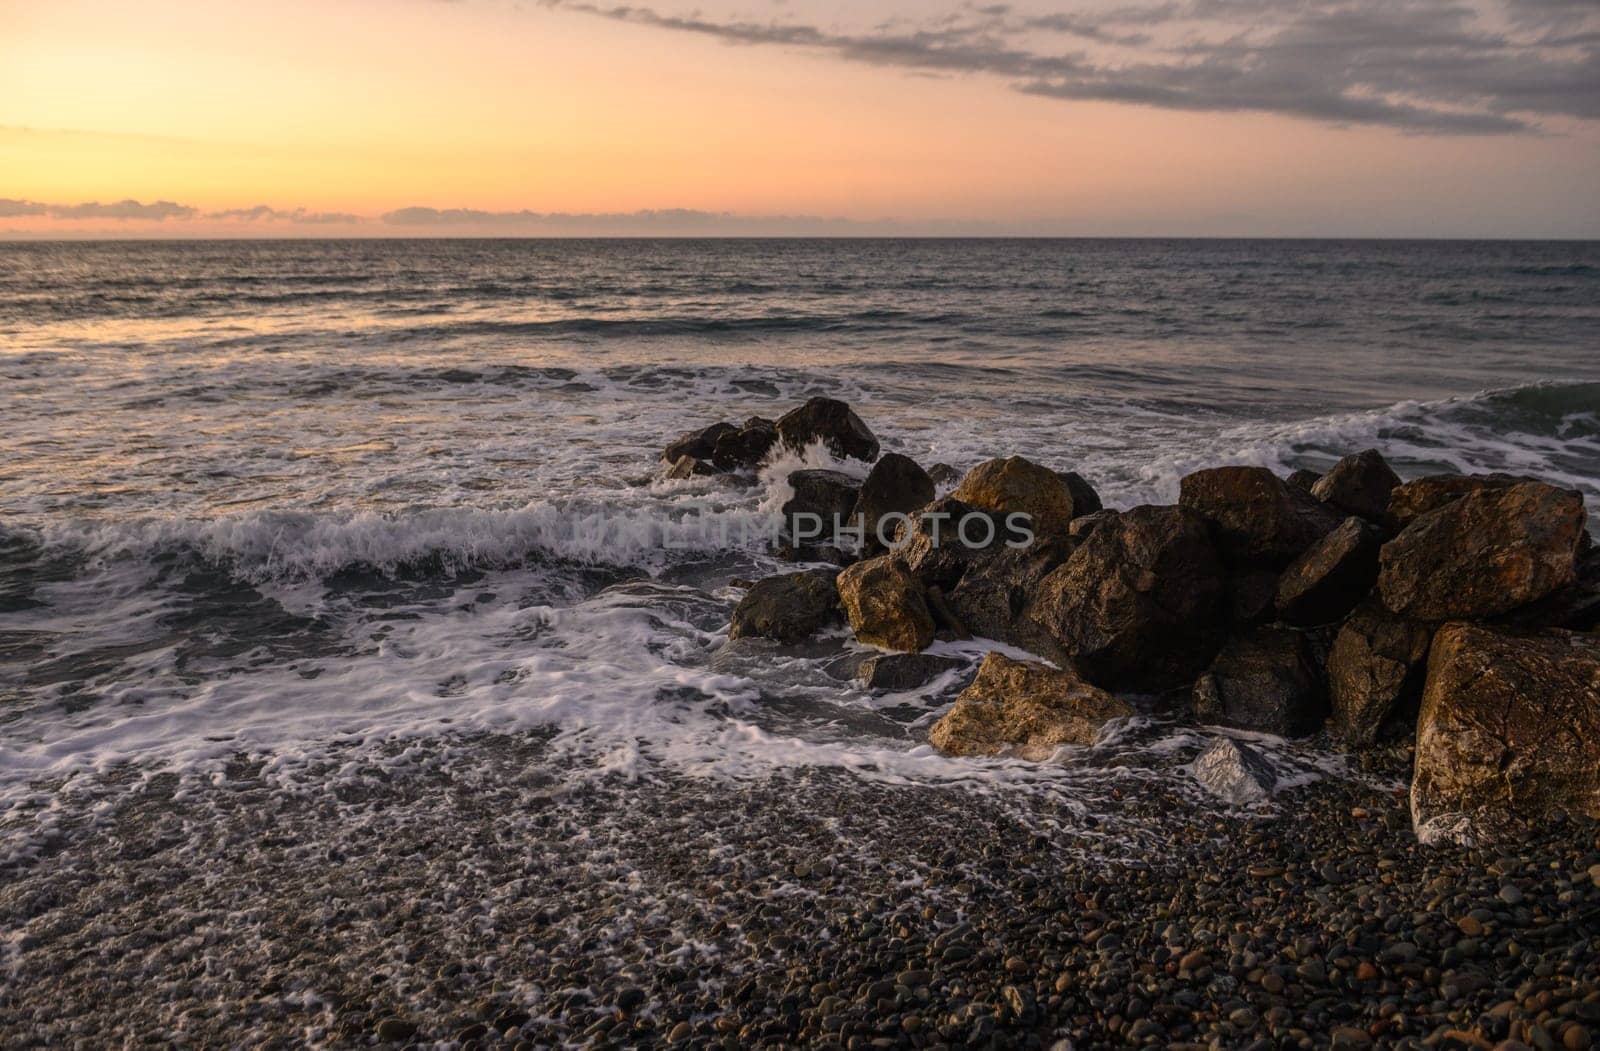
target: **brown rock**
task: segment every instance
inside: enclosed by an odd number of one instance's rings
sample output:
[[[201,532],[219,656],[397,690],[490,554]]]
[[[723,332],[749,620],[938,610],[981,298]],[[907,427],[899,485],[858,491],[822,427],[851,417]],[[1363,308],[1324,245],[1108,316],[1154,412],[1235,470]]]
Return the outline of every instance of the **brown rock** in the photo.
[[[1392,491],[1386,516],[1392,531],[1398,532],[1420,516],[1439,509],[1471,493],[1509,488],[1522,483],[1540,481],[1534,478],[1500,473],[1466,475],[1448,474],[1426,476],[1404,483]]]
[[[1289,474],[1285,480],[1286,484],[1292,488],[1309,493],[1321,476],[1315,471],[1307,469],[1297,469]]]
[[[1244,568],[1229,576],[1227,584],[1227,607],[1230,620],[1235,624],[1245,625],[1265,623],[1273,619],[1279,575],[1274,570]]]
[[[1202,722],[1286,736],[1298,736],[1316,731],[1327,714],[1326,696],[1312,652],[1302,632],[1278,626],[1252,628],[1229,639],[1208,669],[1196,682],[1194,693],[1195,717]]]
[[[1285,566],[1315,542],[1338,526],[1344,517],[1304,491],[1292,488],[1266,468],[1235,466],[1198,471],[1181,479],[1180,505],[1213,523],[1222,557],[1233,565]]]
[[[880,553],[888,548],[893,539],[898,515],[908,515],[933,501],[935,496],[935,485],[929,475],[909,457],[890,452],[879,459],[861,485],[856,503],[851,513],[864,530],[863,549],[869,553]]]
[[[786,643],[799,642],[840,618],[834,571],[813,570],[767,577],[753,585],[735,608],[729,634],[730,640],[751,637],[771,638]]]
[[[1584,531],[1585,516],[1581,495],[1539,483],[1524,483],[1501,489],[1480,489],[1417,518],[1381,550],[1378,588],[1385,604],[1393,612],[1424,620],[1493,617],[1544,597],[1575,579],[1579,543]]]
[[[840,573],[837,582],[839,596],[847,618],[859,642],[894,650],[916,652],[925,648],[934,640],[935,626],[924,597],[923,586],[894,555],[887,555],[857,563]]]
[[[1223,624],[1224,580],[1221,565],[1204,521],[1191,512],[1176,507],[1139,506],[1096,528],[1063,563],[1042,580],[1022,614],[1058,644],[1090,681],[1111,689],[1160,690],[1190,681],[1209,662],[1219,643]]]
[[[719,439],[725,435],[736,433],[738,428],[726,422],[718,422],[707,427],[685,433],[666,447],[661,457],[664,461],[672,465],[684,456],[709,461]]]
[[[1277,582],[1275,605],[1280,618],[1289,624],[1307,626],[1334,622],[1348,614],[1371,590],[1377,578],[1381,537],[1375,528],[1357,517],[1349,517],[1336,529],[1310,547],[1286,569]]]
[[[1066,478],[1052,470],[1021,457],[1013,457],[988,460],[971,469],[951,495],[974,507],[992,512],[1003,519],[1012,514],[1027,515],[1027,523],[1036,536],[1064,534],[1068,522],[1076,515],[1072,489]]]
[[[1432,625],[1395,616],[1375,599],[1362,604],[1339,629],[1325,666],[1336,734],[1351,747],[1368,747],[1377,741],[1387,727],[1402,719],[1407,733],[1422,692],[1427,652],[1433,633]]]
[[[966,628],[976,635],[1032,649],[1033,629],[1020,616],[1030,597],[1044,578],[1066,560],[1075,546],[1068,539],[1041,537],[1025,548],[1007,548],[990,557],[974,562],[948,597],[951,607]]]
[[[879,442],[870,430],[844,401],[815,396],[800,407],[790,411],[777,421],[776,428],[779,438],[788,449],[801,450],[814,443],[821,442],[838,458],[852,458],[869,462],[878,458]]]
[[[972,685],[959,695],[954,705],[930,730],[929,741],[942,751],[954,755],[992,755],[1010,752],[1028,760],[1045,760],[1064,744],[1090,744],[1107,721],[1134,714],[1129,705],[1085,682],[1072,672],[1037,663],[1016,661],[994,651],[986,656]]]
[[[1073,499],[1073,519],[1103,511],[1103,503],[1095,487],[1086,478],[1075,472],[1059,472],[1066,483]]]
[[[776,427],[773,421],[758,417],[751,417],[741,427],[722,434],[718,437],[710,457],[714,465],[725,471],[753,469],[761,464],[778,439]]]
[[[1514,633],[1457,622],[1441,626],[1433,642],[1418,727],[1411,802],[1414,827],[1424,843],[1477,835],[1492,839],[1521,822],[1540,822],[1557,810],[1600,818],[1600,637],[1557,630],[1534,633]]]
[[[948,592],[955,587],[969,566],[1004,549],[1006,533],[993,515],[948,496],[934,501],[913,513],[909,527],[903,526],[893,548],[894,552],[913,573],[928,586],[939,586]],[[972,546],[965,542],[964,537],[973,540]],[[994,538],[986,543],[979,543],[990,537]]]
[[[1369,449],[1342,459],[1311,487],[1312,495],[1345,513],[1375,522],[1382,522],[1389,504],[1391,493],[1401,481],[1377,450]]]
[[[672,462],[665,474],[665,478],[669,480],[684,480],[696,477],[709,476],[722,473],[713,465],[689,455],[682,455]]]
[[[857,501],[860,484],[856,479],[837,471],[822,469],[808,469],[791,472],[786,479],[793,495],[780,508],[791,536],[801,539],[832,543],[837,530],[854,528],[851,518],[851,513]],[[797,521],[799,515],[811,516]]]

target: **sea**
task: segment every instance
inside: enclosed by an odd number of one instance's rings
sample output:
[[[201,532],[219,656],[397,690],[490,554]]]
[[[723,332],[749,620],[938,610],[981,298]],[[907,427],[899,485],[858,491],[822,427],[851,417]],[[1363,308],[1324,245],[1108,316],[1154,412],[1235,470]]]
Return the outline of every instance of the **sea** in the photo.
[[[17,243],[0,245],[0,824],[11,856],[32,849],[57,797],[159,775],[202,784],[245,755],[285,782],[377,754],[396,767],[446,741],[464,749],[488,734],[546,733],[593,777],[756,777],[801,764],[840,767],[877,779],[1027,786],[1073,765],[943,759],[926,744],[927,725],[950,703],[955,675],[909,693],[870,694],[847,674],[861,652],[844,632],[792,649],[727,646],[727,619],[741,582],[789,569],[764,547],[795,466],[834,466],[824,451],[784,455],[749,482],[664,479],[659,450],[682,432],[718,421],[777,415],[817,394],[849,401],[890,451],[959,468],[1013,453],[1087,476],[1111,507],[1174,501],[1184,473],[1220,463],[1322,469],[1346,453],[1377,447],[1404,477],[1443,471],[1513,471],[1579,489],[1600,510],[1600,243],[1221,240],[794,240],[420,240]],[[1145,733],[1138,747],[1189,747],[1192,739]],[[974,660],[986,643],[939,644]]]

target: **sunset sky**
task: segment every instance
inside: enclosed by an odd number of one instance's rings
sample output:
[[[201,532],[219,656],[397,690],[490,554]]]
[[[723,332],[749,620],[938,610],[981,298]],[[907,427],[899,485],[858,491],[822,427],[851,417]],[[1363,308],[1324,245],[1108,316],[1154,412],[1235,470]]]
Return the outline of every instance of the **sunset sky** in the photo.
[[[1102,3],[970,3],[642,0],[651,6],[494,0],[208,0],[0,0],[0,236],[217,236],[882,233],[1600,237],[1600,4],[1593,0],[1508,0],[1472,7],[1449,0],[1112,0]]]

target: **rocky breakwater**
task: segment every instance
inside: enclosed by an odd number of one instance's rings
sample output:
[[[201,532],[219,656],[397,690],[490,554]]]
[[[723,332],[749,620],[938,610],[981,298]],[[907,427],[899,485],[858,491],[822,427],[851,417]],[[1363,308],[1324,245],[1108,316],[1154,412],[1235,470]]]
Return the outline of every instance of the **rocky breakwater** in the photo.
[[[875,464],[864,483],[844,476],[794,479],[792,508],[847,515],[856,532],[796,554],[825,552],[842,570],[780,576],[752,587],[734,613],[734,632],[792,642],[843,619],[862,645],[913,655],[939,640],[977,636],[1036,654],[1035,662],[992,653],[928,736],[935,746],[953,755],[1004,754],[1044,760],[1060,745],[1090,743],[1105,724],[1132,712],[1129,701],[1205,725],[1294,736],[1322,733],[1352,752],[1414,741],[1412,819],[1422,839],[1494,839],[1562,813],[1600,817],[1600,571],[1581,494],[1533,479],[1504,475],[1439,475],[1402,481],[1376,449],[1354,453],[1321,474],[1301,471],[1286,480],[1259,466],[1221,466],[1185,476],[1176,505],[1106,510],[1089,480],[1015,455],[974,464],[946,497],[936,497],[931,474],[899,453],[879,458],[879,441],[844,404],[817,398],[774,423],[718,424],[674,442],[665,455],[678,477],[718,469],[716,449],[774,449],[824,445],[836,456]],[[1233,770],[1233,782],[1216,789],[1225,799],[1240,795],[1236,775],[1250,765],[1225,749],[1199,768]]]

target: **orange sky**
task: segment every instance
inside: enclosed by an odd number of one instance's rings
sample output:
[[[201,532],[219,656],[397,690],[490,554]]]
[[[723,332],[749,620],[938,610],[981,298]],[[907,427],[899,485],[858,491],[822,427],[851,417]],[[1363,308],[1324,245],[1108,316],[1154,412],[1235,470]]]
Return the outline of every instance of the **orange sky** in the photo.
[[[1172,108],[1050,98],[1015,91],[1015,79],[962,70],[936,76],[890,63],[852,61],[824,48],[731,44],[714,36],[621,22],[583,11],[485,0],[284,0],[270,4],[153,0],[135,5],[98,0],[0,1],[0,197],[44,213],[0,215],[0,235],[287,235],[521,232],[492,219],[418,231],[377,218],[409,206],[494,212],[627,213],[650,209],[848,219],[862,231],[1120,234],[1600,236],[1600,141],[1595,121],[1556,115],[1539,120],[1540,134],[1418,134],[1383,126],[1340,126],[1294,114]],[[154,220],[58,217],[74,204],[177,201],[190,217]],[[327,223],[209,218],[211,213],[260,205],[350,218]],[[838,9],[807,11],[796,4],[728,11],[726,16],[826,20]],[[612,220],[604,232],[631,232]]]

